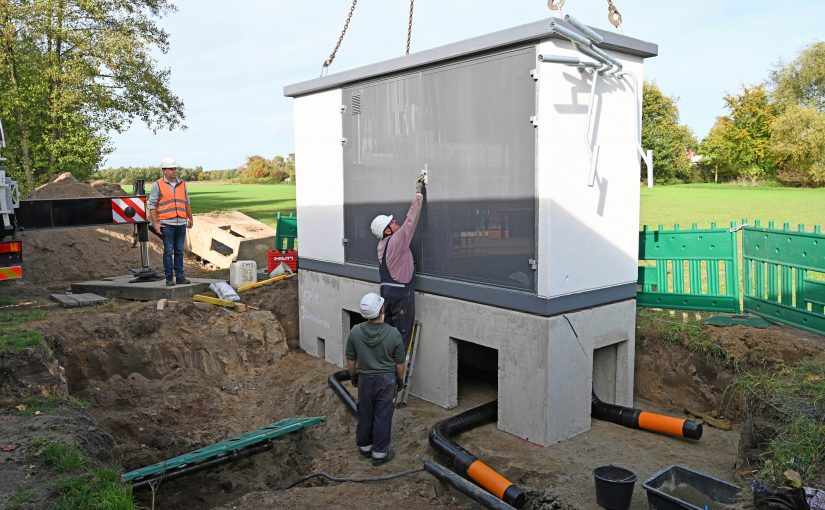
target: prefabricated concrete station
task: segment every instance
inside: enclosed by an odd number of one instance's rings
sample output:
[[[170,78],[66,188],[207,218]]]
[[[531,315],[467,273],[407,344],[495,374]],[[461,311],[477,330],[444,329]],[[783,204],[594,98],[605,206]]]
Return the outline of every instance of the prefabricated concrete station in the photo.
[[[591,387],[605,401],[627,406],[633,404],[635,302],[638,258],[641,90],[644,59],[658,54],[656,45],[609,32],[593,31],[571,20],[549,19],[284,87],[285,96],[294,97],[299,245],[300,345],[307,352],[343,367],[346,334],[358,319],[358,304],[364,293],[378,291],[376,240],[368,228],[376,214],[392,214],[402,220],[413,198],[415,177],[423,168],[428,170],[427,196],[412,247],[417,269],[416,317],[422,325],[411,393],[447,409],[458,405],[458,366],[489,363],[490,351],[497,374],[498,428],[540,445],[552,444],[590,429]],[[610,73],[593,58],[611,59]],[[588,48],[582,32],[602,44]]]

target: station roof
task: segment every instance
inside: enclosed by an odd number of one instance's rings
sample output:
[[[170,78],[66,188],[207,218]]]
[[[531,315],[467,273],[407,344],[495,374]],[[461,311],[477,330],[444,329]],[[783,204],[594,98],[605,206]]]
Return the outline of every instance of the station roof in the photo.
[[[550,30],[551,21],[572,29],[573,27],[559,18],[549,18],[543,20],[503,30],[376,63],[285,86],[283,91],[285,96],[294,97],[342,87],[349,84],[416,69],[451,60],[517,46],[550,38],[562,38]],[[593,28],[605,41],[598,47],[645,58],[658,56],[658,45],[604,30]]]

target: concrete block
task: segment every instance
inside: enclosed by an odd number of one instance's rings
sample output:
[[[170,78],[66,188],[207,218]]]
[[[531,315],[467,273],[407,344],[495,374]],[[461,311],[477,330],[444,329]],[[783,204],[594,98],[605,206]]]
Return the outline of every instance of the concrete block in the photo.
[[[275,229],[237,211],[227,212],[215,212],[195,216],[193,228],[187,234],[186,249],[200,257],[221,268],[228,268],[232,262],[239,260],[254,260],[259,268],[267,268],[267,252],[275,246]]]
[[[164,279],[148,282],[129,283],[133,278],[132,274],[127,276],[112,277],[104,279],[73,283],[71,288],[74,295],[90,292],[107,297],[141,301],[152,301],[161,299],[174,300],[182,300],[189,299],[194,295],[208,290],[210,283],[223,280],[196,278],[189,278],[191,283],[166,287]]]
[[[534,315],[437,295],[418,292],[416,296],[416,317],[422,324],[411,394],[445,408],[458,406],[458,342],[467,342],[497,351],[498,375],[499,429],[540,445],[548,446],[590,429],[590,393],[595,387],[605,401],[622,405],[632,405],[635,334],[635,300],[628,300],[549,317]],[[343,367],[345,343],[353,315],[357,314],[359,300],[366,292],[378,292],[377,284],[306,270],[299,270],[300,344],[306,352]]]

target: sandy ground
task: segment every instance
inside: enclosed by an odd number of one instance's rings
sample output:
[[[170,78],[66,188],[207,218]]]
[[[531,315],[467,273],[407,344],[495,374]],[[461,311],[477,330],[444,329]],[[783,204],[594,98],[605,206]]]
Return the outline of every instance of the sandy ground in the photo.
[[[48,319],[32,325],[47,336],[54,358],[33,353],[0,354],[0,445],[16,444],[11,452],[0,452],[0,509],[23,489],[34,489],[39,499],[21,508],[43,508],[55,476],[36,469],[24,455],[34,440],[45,435],[72,441],[103,463],[127,470],[137,469],[288,417],[325,416],[325,422],[275,441],[272,450],[240,461],[162,483],[155,494],[156,509],[212,508],[233,509],[288,508],[360,509],[433,508],[477,508],[475,504],[455,491],[447,491],[422,471],[389,481],[368,483],[333,483],[315,478],[285,492],[278,489],[319,470],[340,477],[365,477],[418,469],[426,459],[443,461],[426,441],[430,428],[439,421],[496,398],[496,386],[485,379],[459,374],[459,407],[448,411],[412,396],[408,406],[395,412],[392,443],[398,457],[392,462],[376,468],[355,452],[355,420],[326,383],[329,375],[340,368],[304,354],[298,347],[297,278],[290,279],[244,293],[243,301],[261,309],[241,314],[201,303],[177,302],[158,312],[154,303],[115,301],[90,309],[63,310],[46,301],[48,292],[68,281],[121,274],[136,254],[126,232],[109,229],[75,229],[71,235],[30,235],[26,242],[27,279],[8,289],[13,294],[32,297],[26,306],[48,309]],[[642,482],[664,468],[678,463],[743,485],[739,472],[747,468],[738,450],[740,429],[725,432],[707,427],[701,441],[681,440],[595,421],[590,431],[545,449],[486,425],[457,436],[454,440],[529,493],[528,509],[596,508],[592,469],[611,463],[631,469],[638,475],[631,509],[648,508]],[[680,416],[685,406],[705,411],[719,408],[719,398],[734,372],[661,338],[644,338],[637,342],[635,386],[638,406]],[[741,362],[767,364],[825,355],[824,338],[784,327],[759,330],[739,326],[710,329],[712,336]],[[15,411],[15,403],[30,395],[73,397],[89,403],[85,410],[70,406],[28,418]],[[216,274],[193,259],[187,259],[187,274]],[[152,496],[148,489],[135,492],[139,504],[148,509]],[[87,193],[89,188],[66,179],[67,193]]]

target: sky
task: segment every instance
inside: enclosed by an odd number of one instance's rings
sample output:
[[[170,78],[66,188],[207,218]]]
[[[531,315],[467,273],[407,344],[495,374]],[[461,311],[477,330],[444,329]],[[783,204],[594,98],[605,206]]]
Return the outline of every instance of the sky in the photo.
[[[185,102],[186,130],[152,132],[137,120],[127,132],[113,135],[114,152],[105,160],[103,167],[159,165],[161,157],[172,154],[183,167],[201,166],[207,170],[236,168],[245,162],[247,156],[260,155],[268,158],[293,152],[292,98],[283,97],[283,86],[319,77],[322,64],[334,47],[351,4],[350,0],[237,0],[229,3],[210,0],[173,0],[178,10],[159,22],[170,35],[170,50],[165,54],[155,53],[160,66],[171,70],[170,88]],[[808,44],[825,39],[825,0],[657,0],[612,0],[624,18],[618,31],[607,22],[607,0],[565,0],[561,13],[549,9],[545,0],[415,0],[412,53],[567,13],[594,27],[658,44],[659,56],[645,61],[645,80],[655,81],[665,94],[677,98],[681,122],[688,125],[700,139],[705,136],[717,117],[725,114],[723,97],[767,80],[777,64],[791,62]],[[398,57],[405,53],[409,0],[360,0],[329,74]]]

